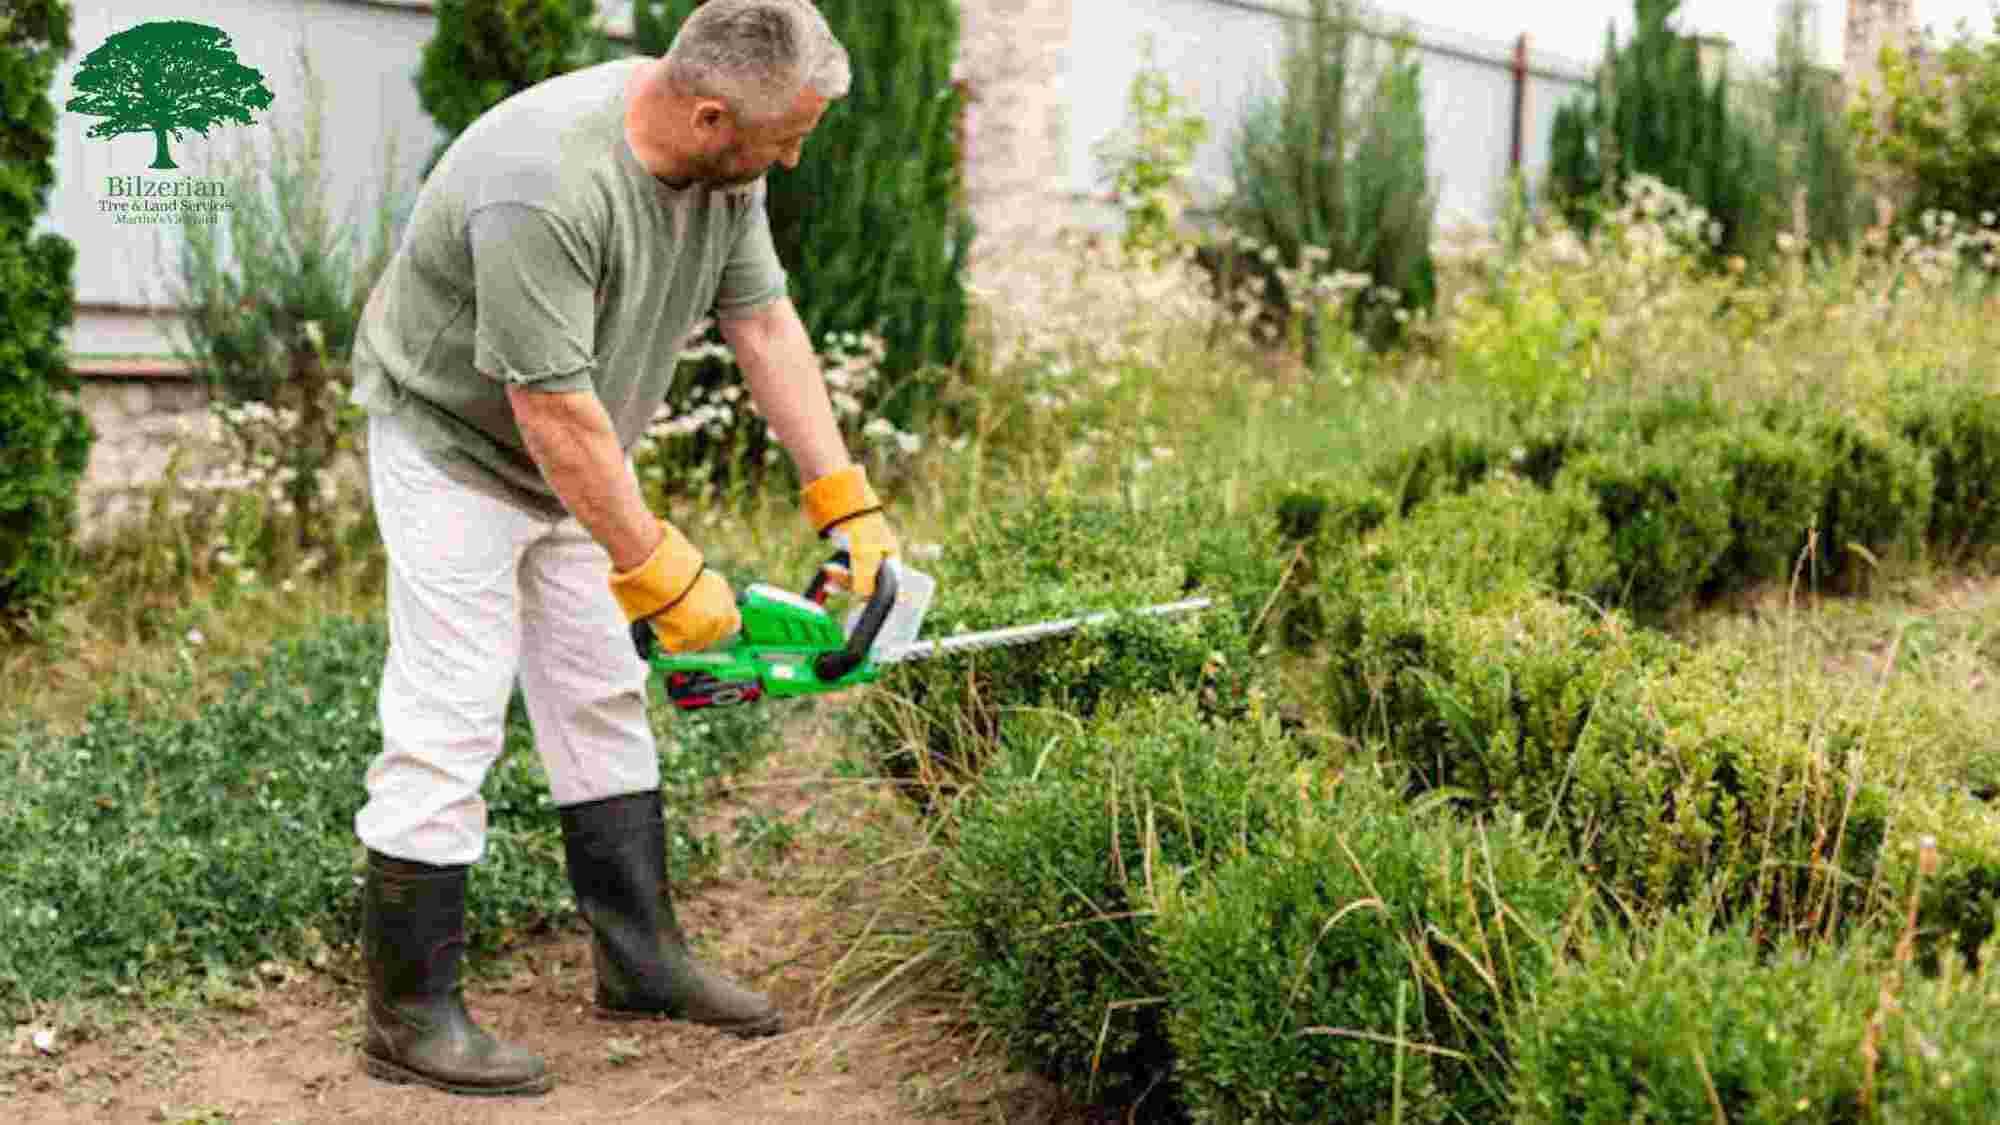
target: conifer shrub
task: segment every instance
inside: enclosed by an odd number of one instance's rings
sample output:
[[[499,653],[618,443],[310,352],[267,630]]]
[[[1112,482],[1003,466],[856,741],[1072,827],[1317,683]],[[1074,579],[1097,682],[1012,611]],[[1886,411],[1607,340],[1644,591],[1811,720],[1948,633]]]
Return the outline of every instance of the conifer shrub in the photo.
[[[52,614],[69,596],[78,489],[95,438],[79,402],[79,382],[67,363],[64,334],[74,318],[74,245],[56,233],[33,231],[54,181],[55,106],[47,94],[56,69],[71,50],[71,9],[61,0],[24,0],[0,24],[0,104],[9,108],[0,118],[0,276],[0,636],[42,634]]]
[[[499,102],[539,82],[614,57],[608,39],[596,24],[597,0],[437,0],[432,38],[425,43],[415,83],[421,105],[445,133],[426,163],[425,177],[458,135]]]

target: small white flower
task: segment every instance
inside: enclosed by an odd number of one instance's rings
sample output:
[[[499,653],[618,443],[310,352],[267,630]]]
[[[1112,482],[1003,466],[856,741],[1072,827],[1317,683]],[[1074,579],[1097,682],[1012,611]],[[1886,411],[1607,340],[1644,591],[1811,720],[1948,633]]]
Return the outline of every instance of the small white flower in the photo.
[[[186,639],[188,643],[195,646],[199,646],[203,644],[205,640],[204,634],[197,628],[191,628],[186,635]]]

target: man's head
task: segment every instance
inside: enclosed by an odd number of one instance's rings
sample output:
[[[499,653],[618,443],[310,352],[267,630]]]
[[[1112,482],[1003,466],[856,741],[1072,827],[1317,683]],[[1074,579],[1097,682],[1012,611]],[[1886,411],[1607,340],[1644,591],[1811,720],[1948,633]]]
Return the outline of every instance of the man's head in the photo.
[[[756,180],[774,163],[795,167],[803,144],[831,100],[846,96],[851,80],[848,56],[811,0],[707,0],[686,19],[659,68],[668,129],[679,174],[714,187],[739,186]]]

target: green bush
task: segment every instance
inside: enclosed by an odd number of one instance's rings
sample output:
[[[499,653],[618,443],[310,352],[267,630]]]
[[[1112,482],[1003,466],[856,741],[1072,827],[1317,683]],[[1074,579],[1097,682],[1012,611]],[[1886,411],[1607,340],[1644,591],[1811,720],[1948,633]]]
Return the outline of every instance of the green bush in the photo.
[[[960,49],[958,5],[948,0],[820,0],[818,7],[851,56],[854,83],[849,94],[828,107],[797,169],[773,171],[768,181],[768,208],[777,252],[790,269],[791,296],[815,342],[830,334],[875,333],[887,343],[883,367],[900,386],[879,405],[885,417],[907,430],[935,387],[918,376],[926,367],[957,364],[964,346],[968,303],[962,275],[974,232],[961,181],[958,133],[966,95],[951,75]],[[634,6],[635,48],[644,55],[662,56],[698,0],[640,0]],[[712,382],[727,375],[711,370],[701,377]]]
[[[1945,559],[1973,558],[2000,544],[2000,405],[1982,381],[1933,378],[1924,381],[1900,398],[1895,417],[1902,435],[1930,458],[1933,474],[1933,502],[1927,538],[1932,549]]]
[[[1417,790],[1444,790],[1471,809],[1509,808],[1565,841],[1596,883],[1637,907],[1669,907],[1716,886],[1735,903],[1766,901],[1793,914],[1832,877],[1822,870],[1795,886],[1772,872],[1791,870],[1842,831],[1840,870],[1869,874],[1884,837],[1889,798],[1881,784],[1859,779],[1848,807],[1847,777],[1862,737],[1858,722],[1820,731],[1818,714],[1796,714],[1771,677],[1754,674],[1728,649],[1690,651],[1660,634],[1516,587],[1473,607],[1444,598],[1385,597],[1361,616],[1354,642],[1333,665],[1331,685],[1344,727],[1408,765]]]
[[[446,134],[427,161],[425,178],[448,147],[473,121],[508,97],[542,81],[612,57],[608,40],[596,24],[596,0],[437,0],[433,36],[424,45],[415,83],[421,105]]]
[[[1378,456],[1368,470],[1368,480],[1390,493],[1394,514],[1405,516],[1437,496],[1460,492],[1495,472],[1510,467],[1509,433],[1496,425],[1478,420],[1446,417],[1435,424],[1429,436]]]
[[[1703,586],[1731,544],[1731,510],[1726,471],[1716,451],[1693,432],[1676,431],[1649,445],[1628,441],[1570,460],[1555,478],[1553,488],[1577,487],[1591,496],[1610,530],[1610,549],[1616,565],[1615,577],[1596,588],[1581,590],[1604,604],[1626,607],[1644,622],[1660,621]]]
[[[0,634],[40,634],[69,591],[71,543],[76,523],[77,491],[95,436],[78,403],[79,383],[67,364],[64,334],[74,318],[73,245],[58,234],[33,231],[54,180],[55,108],[47,93],[58,65],[71,52],[71,10],[62,0],[24,0],[0,26],[0,103],[9,109],[0,119],[0,280]]]
[[[1438,497],[1398,523],[1388,524],[1360,548],[1361,554],[1341,576],[1338,596],[1351,603],[1356,596],[1369,596],[1385,581],[1413,594],[1426,593],[1461,604],[1477,604],[1494,592],[1525,584],[1552,591],[1596,591],[1614,583],[1617,573],[1609,527],[1589,493],[1570,485],[1544,490],[1511,475],[1499,475],[1473,485],[1462,493]],[[1372,583],[1361,576],[1378,576]]]
[[[1713,566],[1703,593],[1714,594],[1787,579],[1809,540],[1810,533],[1825,505],[1830,470],[1818,447],[1800,434],[1772,431],[1752,420],[1737,420],[1701,434],[1696,441],[1712,450],[1724,473],[1731,541]]]
[[[976,775],[1002,729],[1002,716],[1050,707],[1085,719],[1103,706],[1151,693],[1186,693],[1211,715],[1243,715],[1254,692],[1268,689],[1266,669],[1252,658],[1251,616],[1276,585],[1280,567],[1270,532],[1220,518],[1209,503],[1189,497],[1137,512],[1103,502],[1049,498],[1031,506],[983,511],[924,568],[937,579],[938,592],[923,629],[929,637],[1130,609],[1202,595],[1215,599],[1211,609],[1172,619],[1130,618],[1027,644],[890,667],[859,706],[864,742],[886,773],[913,782],[912,794],[925,800]]]
[[[1341,271],[1363,275],[1393,299],[1366,294],[1354,305],[1355,327],[1379,345],[1400,336],[1398,313],[1432,308],[1437,292],[1430,249],[1436,201],[1427,173],[1426,135],[1420,95],[1420,66],[1398,42],[1386,61],[1377,59],[1351,0],[1312,0],[1282,64],[1282,90],[1253,104],[1230,148],[1235,195],[1224,216],[1231,228],[1276,251],[1283,265],[1313,279]],[[1309,297],[1276,284],[1275,303],[1291,316],[1305,316]]]
[[[1259,843],[1298,803],[1290,781],[1295,752],[1266,725],[1205,723],[1189,699],[1164,696],[1143,699],[1082,724],[1050,717],[1004,739],[1005,747],[965,806],[946,868],[950,906],[978,1021],[994,1031],[1018,1063],[1050,1076],[1078,1099],[1106,1106],[1146,1102],[1149,1119],[1167,1119],[1172,1066],[1160,969],[1145,939],[1145,921],[1132,913],[1148,901],[1148,883],[1175,870],[1204,867]]]
[[[1794,411],[1780,429],[1796,428],[1817,445],[1827,470],[1827,496],[1817,521],[1820,537],[1812,574],[1818,582],[1838,591],[1866,589],[1880,562],[1892,563],[1920,557],[1933,506],[1935,478],[1931,462],[1918,447],[1873,416],[1819,409],[1804,414]]]
[[[1680,0],[1634,0],[1632,37],[1621,47],[1610,29],[1595,88],[1558,109],[1552,128],[1548,192],[1570,223],[1589,234],[1601,207],[1618,204],[1621,189],[1639,176],[1652,177],[1687,196],[1721,227],[1714,249],[1759,261],[1770,253],[1781,218],[1774,152],[1737,100],[1727,75],[1704,76],[1698,43],[1672,26]]]
[[[1786,942],[1771,950],[1737,926],[1715,932],[1693,919],[1675,918],[1656,929],[1606,939],[1590,956],[1558,970],[1537,996],[1518,1031],[1514,1121],[1523,1124],[1585,1121],[1664,1122],[1723,1120],[1748,1123],[1813,1121],[1970,1122],[1990,1120],[2000,1078],[1991,1008],[2000,998],[1994,973],[1969,974],[1956,968],[1932,979],[1905,974],[1873,944],[1808,950]],[[1881,1006],[1882,991],[1899,983],[1893,1006]],[[1882,1020],[1871,1042],[1877,1057],[1871,1067],[1869,1023]]]
[[[1894,176],[1904,213],[1915,217],[1933,211],[1953,214],[1966,229],[1984,212],[2000,209],[2000,41],[1963,26],[1949,42],[1940,43],[1932,31],[1907,46],[1889,44],[1883,52],[1878,82],[1861,91],[1851,110],[1852,126],[1860,139],[1863,158]],[[2000,14],[1995,15],[1992,28],[2000,31]]]
[[[379,624],[334,620],[316,635],[274,646],[263,660],[234,670],[227,690],[188,720],[156,714],[193,690],[188,669],[128,694],[108,694],[90,710],[81,732],[61,737],[36,726],[15,730],[0,745],[16,774],[0,798],[0,881],[11,889],[0,929],[0,1010],[20,1014],[27,1003],[114,992],[150,999],[203,976],[247,969],[268,958],[305,960],[354,938],[361,855],[351,822],[365,795],[361,780],[382,739],[375,705],[387,635]],[[505,753],[487,781],[490,850],[473,877],[469,924],[476,952],[489,953],[569,910],[559,826],[518,696],[510,709]],[[713,721],[677,718],[661,737],[663,789],[674,811],[676,869],[685,872],[713,857],[714,844],[685,826],[713,780],[769,750],[768,716],[726,715]]]
[[[1547,855],[1518,822],[1483,828],[1440,812],[1416,813],[1364,770],[1349,769],[1329,797],[1306,803],[1298,824],[1257,851],[1229,857],[1210,876],[1198,871],[1162,882],[1151,930],[1162,969],[1177,1083],[1195,1121],[1380,1121],[1392,1106],[1410,1123],[1493,1119],[1506,1100],[1506,1038],[1515,1012],[1548,968],[1566,916],[1583,892],[1574,868]]]

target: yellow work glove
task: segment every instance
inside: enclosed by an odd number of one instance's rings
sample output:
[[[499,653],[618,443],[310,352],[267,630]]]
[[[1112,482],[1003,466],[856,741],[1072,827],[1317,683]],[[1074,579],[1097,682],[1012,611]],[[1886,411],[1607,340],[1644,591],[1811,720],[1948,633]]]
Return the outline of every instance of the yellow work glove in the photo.
[[[877,575],[883,559],[900,554],[900,543],[883,514],[883,505],[867,481],[864,468],[854,464],[808,483],[802,495],[805,518],[820,536],[833,540],[850,553],[850,571],[847,584],[855,595],[865,599],[874,595]]]
[[[663,649],[676,654],[703,651],[741,630],[741,619],[734,593],[721,575],[707,569],[702,554],[670,522],[659,520],[664,537],[649,557],[635,569],[621,572],[613,569],[609,586],[630,622],[648,621]]]

